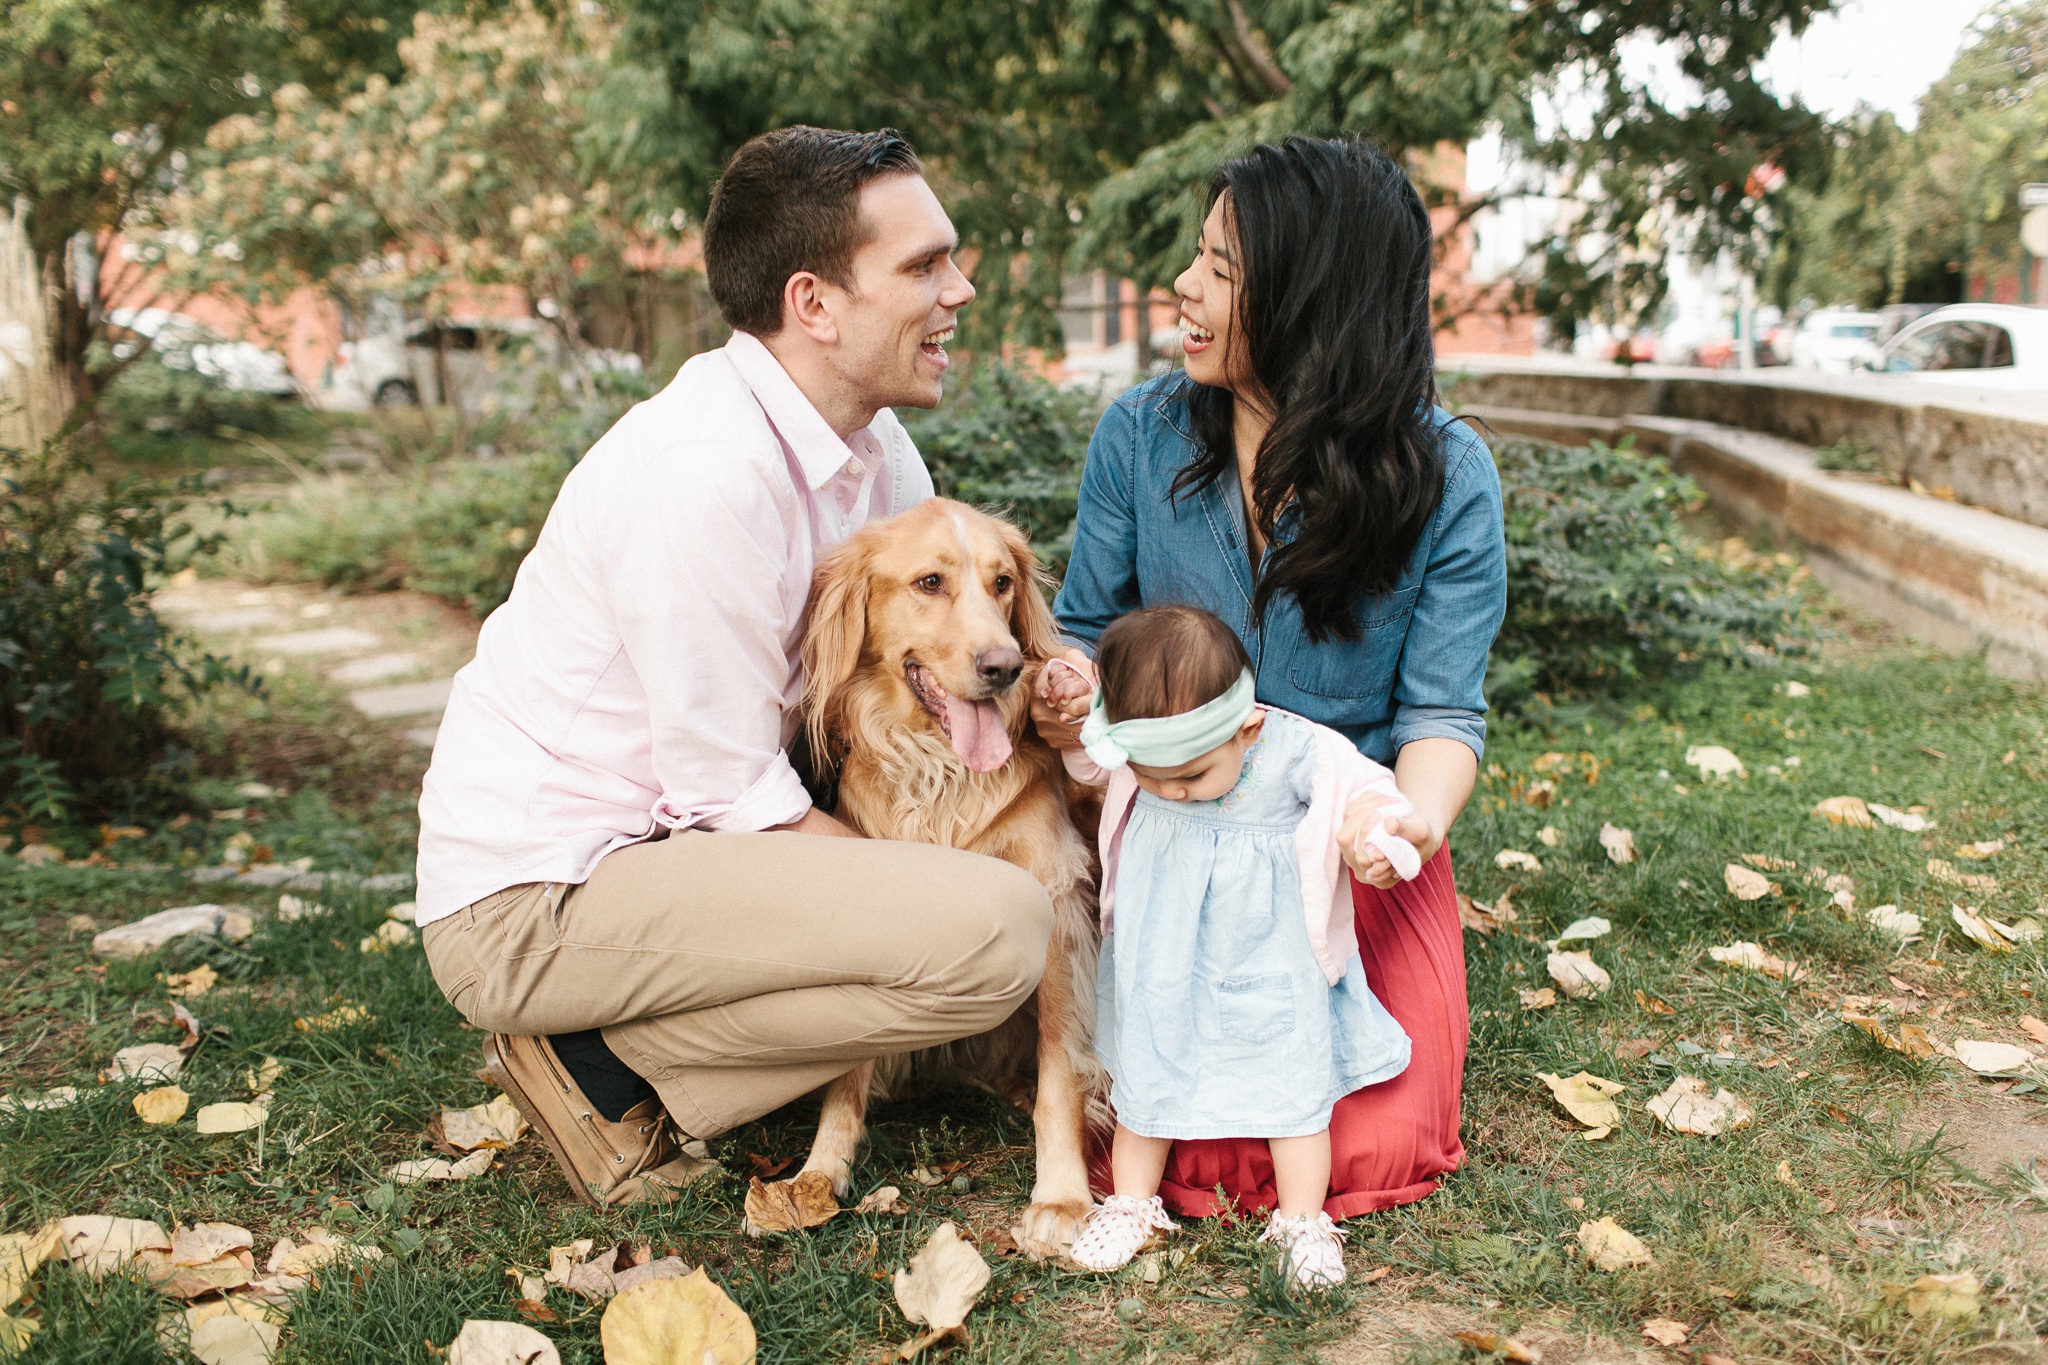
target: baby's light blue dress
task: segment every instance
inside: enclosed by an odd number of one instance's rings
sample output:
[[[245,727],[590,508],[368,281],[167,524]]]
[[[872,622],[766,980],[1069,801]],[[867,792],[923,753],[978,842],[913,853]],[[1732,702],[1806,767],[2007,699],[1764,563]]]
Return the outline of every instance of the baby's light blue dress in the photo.
[[[1309,808],[1316,758],[1314,724],[1289,713],[1269,711],[1236,786],[1215,802],[1174,802],[1138,791],[1120,842],[1112,931],[1104,940],[1098,972],[1097,1051],[1113,1080],[1112,1099],[1120,1123],[1143,1136],[1182,1139],[1303,1136],[1327,1129],[1335,1101],[1353,1090],[1397,1076],[1409,1063],[1410,1039],[1369,989],[1357,954],[1333,987],[1310,949],[1302,898],[1294,831]]]

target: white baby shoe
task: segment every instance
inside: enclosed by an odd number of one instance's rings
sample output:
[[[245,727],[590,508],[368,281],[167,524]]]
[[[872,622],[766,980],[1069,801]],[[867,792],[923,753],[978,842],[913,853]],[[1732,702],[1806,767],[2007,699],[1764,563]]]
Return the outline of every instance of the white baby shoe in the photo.
[[[1347,1277],[1341,1244],[1347,1235],[1325,1212],[1288,1217],[1275,1210],[1260,1240],[1278,1243],[1281,1247],[1280,1270],[1297,1287],[1310,1290],[1330,1288],[1343,1283]]]
[[[1112,1194],[1091,1210],[1069,1253],[1071,1260],[1088,1270],[1099,1272],[1116,1271],[1131,1261],[1157,1233],[1171,1232],[1179,1227],[1165,1213],[1160,1196],[1146,1198]]]

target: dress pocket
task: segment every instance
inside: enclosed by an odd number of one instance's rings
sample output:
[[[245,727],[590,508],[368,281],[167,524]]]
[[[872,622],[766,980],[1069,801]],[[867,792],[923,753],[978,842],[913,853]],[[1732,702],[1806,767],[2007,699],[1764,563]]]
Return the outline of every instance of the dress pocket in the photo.
[[[1224,1033],[1235,1041],[1257,1044],[1271,1041],[1293,1031],[1295,1018],[1291,976],[1285,972],[1223,979],[1217,985],[1219,1022]]]

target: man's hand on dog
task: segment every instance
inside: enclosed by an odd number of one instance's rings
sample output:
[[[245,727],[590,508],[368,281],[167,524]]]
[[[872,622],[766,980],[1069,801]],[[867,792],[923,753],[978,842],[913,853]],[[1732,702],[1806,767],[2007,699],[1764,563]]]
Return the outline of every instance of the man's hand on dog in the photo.
[[[1031,716],[1040,737],[1055,750],[1067,751],[1080,749],[1079,729],[1088,714],[1096,678],[1094,663],[1078,649],[1069,649],[1057,658],[1071,667],[1041,668],[1031,702]]]

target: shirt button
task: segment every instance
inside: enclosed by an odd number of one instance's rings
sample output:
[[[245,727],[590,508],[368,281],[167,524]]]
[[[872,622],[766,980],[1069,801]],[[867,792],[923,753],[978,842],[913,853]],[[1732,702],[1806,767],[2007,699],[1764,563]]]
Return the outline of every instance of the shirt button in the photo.
[[[865,472],[866,466],[857,456],[849,459],[844,469],[847,474],[857,476]]]

